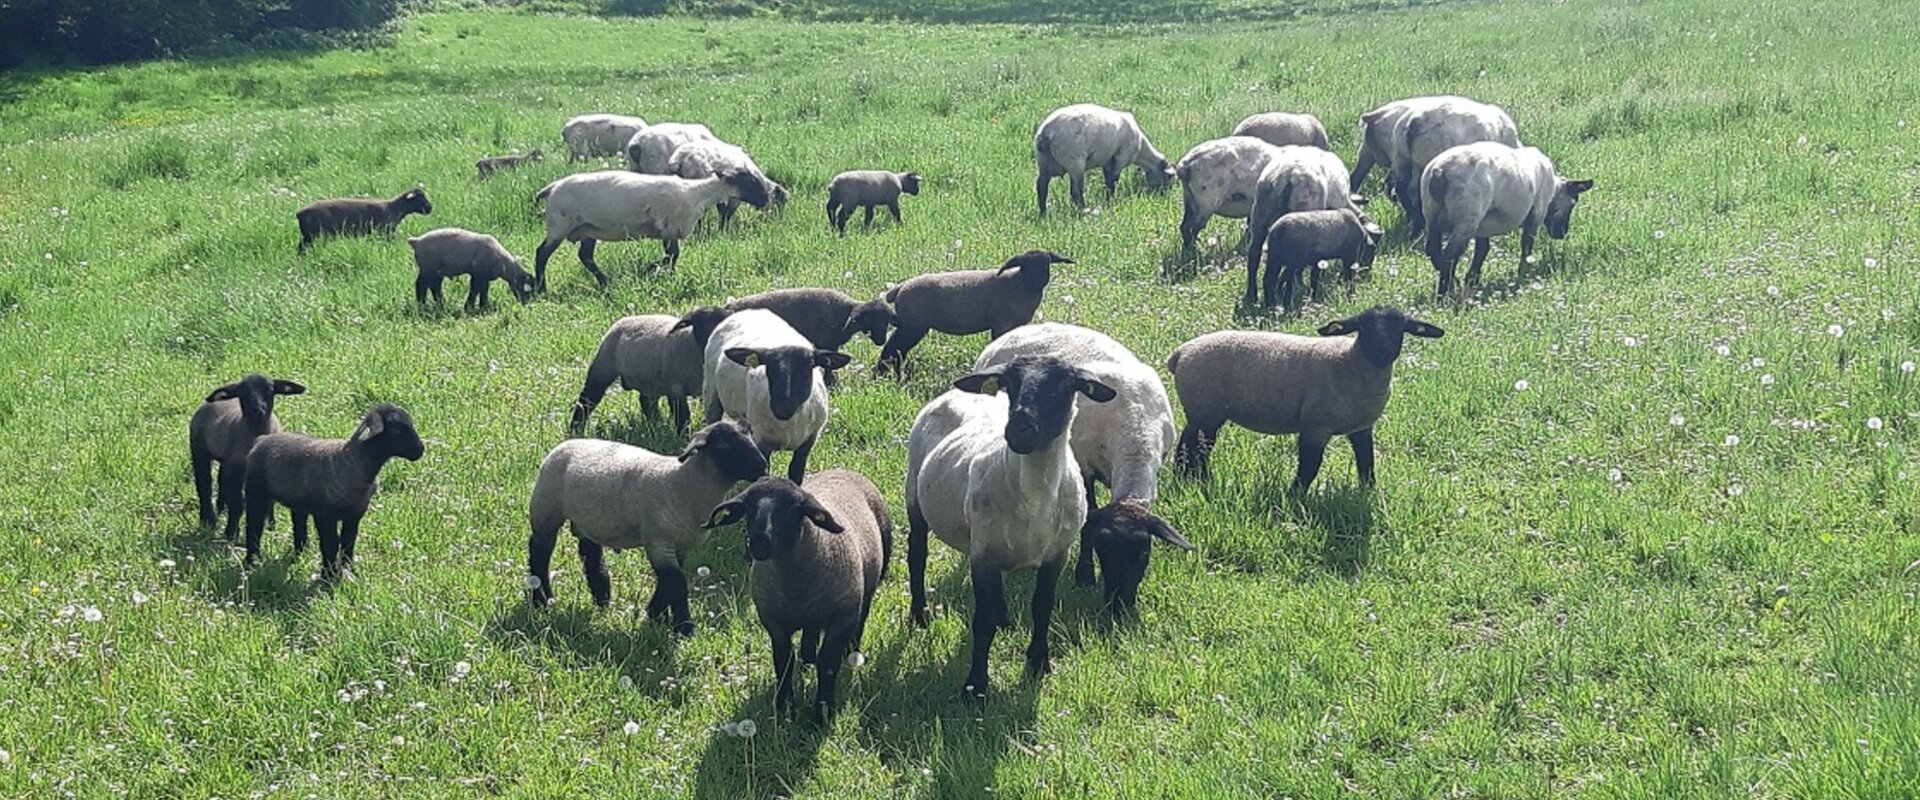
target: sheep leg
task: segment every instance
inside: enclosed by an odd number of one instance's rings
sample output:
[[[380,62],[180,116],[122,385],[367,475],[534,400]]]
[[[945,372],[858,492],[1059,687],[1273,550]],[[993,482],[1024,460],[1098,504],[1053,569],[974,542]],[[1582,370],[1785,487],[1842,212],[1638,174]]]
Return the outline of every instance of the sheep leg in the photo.
[[[536,511],[530,524],[531,531],[528,541],[528,575],[537,580],[537,585],[530,589],[530,602],[537,607],[543,607],[551,603],[553,597],[550,572],[551,557],[556,544],[561,522],[557,520],[543,520]]]
[[[795,449],[788,465],[788,479],[796,484],[802,484],[808,457],[817,440],[817,432]]]
[[[1278,303],[1282,309],[1292,309],[1295,288],[1300,282],[1300,274],[1301,266],[1297,263],[1290,263],[1280,267],[1270,257],[1263,278],[1264,302],[1266,306],[1271,307]]]
[[[1086,205],[1084,197],[1085,185],[1085,173],[1084,168],[1078,171],[1068,171],[1070,195],[1076,209],[1085,209]]]
[[[1080,545],[1074,572],[1075,584],[1081,587],[1093,586],[1096,581],[1096,572],[1093,560],[1093,540],[1087,528],[1083,525],[1081,532]],[[1091,474],[1083,473],[1085,496],[1088,516],[1091,517],[1096,510],[1095,480]]]
[[[343,566],[350,566],[354,563],[357,543],[362,515],[354,515],[341,519],[341,562]]]
[[[971,669],[962,687],[962,696],[977,700],[984,700],[988,690],[987,662],[995,636],[1005,617],[1005,603],[1001,570],[974,561],[971,567],[971,580],[975,599],[972,623]]]
[[[720,421],[725,413],[723,405],[714,390],[703,390],[703,398],[702,396],[704,420],[703,424],[710,425]]]
[[[927,329],[903,326],[894,328],[876,362],[874,373],[876,377],[881,376],[890,364],[897,378],[904,378],[904,361],[909,351],[929,333]]]
[[[823,632],[822,628],[806,628],[802,632],[799,656],[802,663],[813,664],[817,663],[821,637]]]
[[[545,279],[546,266],[552,255],[564,240],[564,238],[549,238],[536,248],[535,269],[535,280],[536,290],[543,292],[548,288]]]
[[[1357,193],[1376,162],[1375,155],[1372,149],[1363,143],[1356,155],[1354,164],[1349,183],[1350,193]]]
[[[909,527],[907,539],[907,555],[910,589],[910,618],[914,626],[924,629],[930,626],[930,615],[927,605],[925,582],[929,526],[917,505],[909,504],[907,508]]]
[[[690,414],[686,395],[676,394],[670,394],[667,398],[673,424],[676,431],[684,434],[687,430]]]
[[[470,283],[468,301],[475,304],[477,308],[482,309],[491,307],[490,294],[492,278],[484,278]],[[479,292],[476,303],[474,296],[475,291]]]
[[[816,670],[817,689],[813,713],[815,722],[823,724],[832,716],[836,702],[836,688],[837,678],[848,651],[850,635],[845,624],[826,634]]]
[[[321,561],[321,580],[331,580],[338,575],[340,550],[339,521],[331,516],[315,513],[314,520],[317,528]]]
[[[663,557],[651,561],[657,577],[656,597],[664,610],[670,611],[673,632],[681,636],[692,636],[695,624],[691,620],[688,583],[683,569],[677,557]],[[650,602],[650,616],[654,613]]]
[[[638,403],[643,416],[646,420],[657,420],[659,417],[659,412],[658,405],[655,398],[642,392],[638,394]]]
[[[293,547],[293,553],[297,555],[303,553],[308,541],[308,531],[309,515],[305,512],[289,509],[292,521]]]
[[[1198,235],[1204,228],[1210,215],[1203,213],[1196,203],[1194,198],[1188,195],[1183,203],[1183,213],[1180,225],[1180,231],[1183,251],[1192,251],[1195,247]]]
[[[1437,295],[1445,296],[1453,289],[1454,273],[1458,259],[1465,247],[1464,238],[1457,236],[1451,237],[1450,241],[1437,230],[1427,232],[1426,247],[1427,254],[1438,274]]]
[[[1531,216],[1523,221],[1521,236],[1520,269],[1524,270],[1530,259],[1535,245],[1538,222]]]
[[[738,208],[738,203],[734,201],[727,201],[717,205],[716,212],[718,219],[718,229],[725,232]]]
[[[597,246],[597,240],[590,238],[584,238],[579,241],[578,256],[583,265],[596,280],[600,288],[604,290],[608,285],[609,281],[607,277],[598,267],[593,258],[594,251]]]
[[[1292,486],[1292,492],[1303,492],[1308,489],[1320,470],[1323,460],[1326,447],[1330,437],[1322,434],[1302,433],[1299,438],[1298,449],[1298,470]]]
[[[1033,677],[1051,673],[1049,641],[1050,620],[1055,607],[1058,578],[1064,566],[1064,553],[1060,558],[1044,563],[1038,568],[1035,587],[1031,602],[1032,630],[1031,639],[1027,652],[1027,673]]]
[[[1480,237],[1473,240],[1474,252],[1468,271],[1465,276],[1464,286],[1471,290],[1479,285],[1481,269],[1490,249],[1490,237]]]
[[[214,504],[212,467],[213,463],[210,455],[194,452],[192,456],[192,467],[198,504],[198,513],[201,526],[210,527],[215,523],[218,511]],[[230,507],[228,513],[233,514]]]
[[[1053,176],[1043,166],[1039,171],[1036,179],[1035,190],[1039,215],[1044,217],[1046,213],[1050,182]]]
[[[246,525],[244,565],[251,566],[258,562],[261,539],[265,524],[272,514],[273,500],[265,482],[265,470],[260,470],[248,476],[243,496],[246,507]]]
[[[1250,224],[1248,228],[1247,263],[1247,277],[1243,303],[1249,306],[1255,305],[1258,301],[1256,282],[1268,235],[1266,226],[1258,226]]]
[[[830,228],[838,228],[839,226],[836,219],[840,206],[838,199],[830,196],[825,205],[825,210],[828,223]],[[844,233],[843,228],[839,232]]]
[[[834,222],[835,226],[840,234],[844,235],[847,223],[855,212],[855,208],[850,205],[842,208]]]
[[[588,418],[610,388],[617,376],[613,369],[601,370],[597,359],[589,368],[584,384],[573,406],[568,428],[573,432],[577,433],[583,430]]]
[[[793,632],[789,630],[770,630],[771,652],[777,687],[774,702],[777,713],[785,714],[790,705],[793,688],[793,674],[795,666],[795,655],[792,640]]]
[[[231,539],[238,533],[241,515],[243,510],[242,499],[242,482],[245,472],[243,464],[230,461],[222,463],[218,477],[218,500],[220,507],[225,509],[228,515],[223,537]]]
[[[903,222],[897,198],[888,201],[887,206],[890,213],[897,225]]]
[[[1176,448],[1175,466],[1190,478],[1205,478],[1209,473],[1209,457],[1221,423],[1206,425],[1189,418],[1188,425],[1182,432]]]
[[[676,265],[680,252],[679,240],[675,239],[663,239],[664,257],[664,265],[670,270]]]
[[[863,228],[871,228],[876,207],[872,204],[863,204],[864,215],[863,220]]]
[[[1121,171],[1121,167],[1117,161],[1111,160],[1102,166],[1102,173],[1104,184],[1106,200],[1110,203],[1116,190]]]
[[[425,305],[427,296],[434,287],[434,280],[428,273],[422,273],[416,277],[415,285],[416,303],[423,306]]]
[[[1370,487],[1374,484],[1374,460],[1373,433],[1371,427],[1346,435],[1353,449],[1359,483],[1363,486]]]

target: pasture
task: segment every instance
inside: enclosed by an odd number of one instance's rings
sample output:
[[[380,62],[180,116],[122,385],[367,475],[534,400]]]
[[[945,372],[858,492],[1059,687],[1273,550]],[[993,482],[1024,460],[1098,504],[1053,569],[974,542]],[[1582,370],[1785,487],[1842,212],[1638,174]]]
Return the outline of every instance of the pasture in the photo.
[[[931,24],[599,18],[479,9],[423,12],[378,49],[0,76],[0,592],[0,795],[22,797],[1031,797],[1915,797],[1920,791],[1920,536],[1915,527],[1920,341],[1915,225],[1920,182],[1920,21],[1864,0],[1529,0],[1391,8],[1334,0],[1286,18],[1222,0],[1184,25],[1061,1]],[[1158,510],[1201,549],[1156,553],[1134,623],[1111,623],[1093,591],[1062,582],[1051,677],[1021,677],[1022,634],[999,637],[988,704],[961,701],[970,601],[962,558],[933,544],[931,630],[908,626],[905,569],[897,557],[831,726],[775,720],[767,641],[751,612],[738,529],[717,531],[691,561],[697,635],[680,641],[639,612],[653,579],[637,553],[612,553],[614,606],[598,612],[563,541],[549,610],[525,603],[526,499],[539,459],[559,440],[597,339],[620,314],[671,313],[780,286],[832,286],[864,298],[922,271],[989,267],[1034,246],[1065,253],[1040,314],[1108,331],[1153,365],[1186,338],[1225,327],[1309,331],[1376,302],[1409,309],[1448,333],[1408,344],[1378,436],[1378,488],[1357,488],[1349,449],[1336,441],[1312,493],[1289,500],[1295,443],[1226,428],[1206,482],[1164,474]],[[1179,256],[1179,192],[1148,193],[1132,170],[1111,202],[1034,217],[1031,133],[1051,108],[1085,100],[1130,110],[1170,160],[1257,110],[1314,111],[1350,162],[1357,115],[1389,99],[1455,92],[1502,105],[1566,175],[1597,179],[1562,240],[1519,269],[1514,239],[1497,240],[1480,295],[1436,301],[1432,269],[1383,201],[1374,212],[1390,233],[1369,277],[1294,317],[1243,312],[1237,224],[1214,219],[1194,261]],[[676,270],[648,271],[659,243],[604,243],[597,256],[614,283],[600,292],[565,246],[548,267],[552,291],[523,306],[496,286],[491,313],[416,308],[409,248],[398,238],[333,239],[296,258],[293,212],[309,200],[427,188],[435,212],[403,223],[402,237],[449,224],[492,233],[529,264],[542,233],[531,195],[569,169],[557,133],[567,116],[595,110],[708,124],[793,190],[790,206],[687,241]],[[364,529],[354,580],[322,587],[313,550],[292,560],[285,514],[254,571],[195,520],[185,421],[209,390],[252,370],[308,385],[276,408],[287,429],[341,438],[375,401],[406,406],[428,443],[422,461],[389,465]],[[967,369],[986,338],[932,335],[915,350],[904,385],[866,375],[877,348],[856,340],[812,468],[858,468],[883,488],[900,528],[904,441],[915,411]],[[915,169],[927,183],[892,221],[832,236],[819,206],[829,177],[848,168]],[[680,440],[616,392],[596,412],[587,434],[672,451]],[[538,146],[547,161],[476,182],[474,159]],[[1018,621],[1033,581],[1007,582]]]

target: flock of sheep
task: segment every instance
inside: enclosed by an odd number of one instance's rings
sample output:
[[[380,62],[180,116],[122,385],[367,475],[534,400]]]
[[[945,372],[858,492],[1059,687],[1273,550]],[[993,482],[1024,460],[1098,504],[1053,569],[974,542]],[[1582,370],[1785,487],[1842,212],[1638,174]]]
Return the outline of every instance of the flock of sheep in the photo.
[[[604,549],[643,549],[657,578],[647,613],[684,636],[693,632],[683,560],[709,529],[744,521],[754,603],[771,640],[779,708],[790,706],[796,658],[817,666],[816,717],[832,712],[835,675],[861,638],[874,595],[892,557],[893,519],[872,480],[846,468],[807,473],[808,458],[827,425],[834,372],[852,363],[843,346],[859,335],[881,347],[874,374],[899,373],[909,350],[930,332],[992,335],[970,370],[920,411],[910,427],[905,492],[912,623],[930,623],[924,574],[930,533],[966,556],[974,595],[968,696],[987,694],[986,658],[997,630],[1010,623],[1001,580],[1006,570],[1037,569],[1027,669],[1049,671],[1048,627],[1057,579],[1077,539],[1076,584],[1093,585],[1097,560],[1109,608],[1131,611],[1155,541],[1190,550],[1193,545],[1151,509],[1162,462],[1203,477],[1220,428],[1230,422],[1258,433],[1299,435],[1296,490],[1311,485],[1332,437],[1349,439],[1361,483],[1373,482],[1372,429],[1387,405],[1392,371],[1406,336],[1436,338],[1444,331],[1387,306],[1321,326],[1318,337],[1248,331],[1216,331],[1183,343],[1165,360],[1187,420],[1177,439],[1169,395],[1157,371],[1109,336],[1081,326],[1032,322],[1054,267],[1075,262],[1050,250],[1029,250],[992,269],[921,274],[866,302],[827,287],[771,291],[682,314],[628,316],[613,323],[593,356],[568,425],[577,435],[616,380],[652,419],[666,398],[676,430],[687,433],[690,396],[700,395],[704,422],[675,455],[597,439],[567,439],[543,459],[530,496],[527,588],[535,605],[551,602],[550,560],[562,526],[570,525],[594,602],[611,602]],[[1490,237],[1521,230],[1523,259],[1539,226],[1561,239],[1576,199],[1593,184],[1562,178],[1539,150],[1519,146],[1513,121],[1499,108],[1458,97],[1423,97],[1391,103],[1362,116],[1363,142],[1352,172],[1328,149],[1324,126],[1310,115],[1278,113],[1251,116],[1228,137],[1201,143],[1173,165],[1150,143],[1131,114],[1088,104],[1053,112],[1035,132],[1036,201],[1043,215],[1052,178],[1066,176],[1075,206],[1083,206],[1086,173],[1099,168],[1110,196],[1123,169],[1140,166],[1151,186],[1181,180],[1188,248],[1212,215],[1247,219],[1247,302],[1254,302],[1258,264],[1267,257],[1266,301],[1291,302],[1292,286],[1330,260],[1349,278],[1370,261],[1381,234],[1356,192],[1374,165],[1387,166],[1386,190],[1425,239],[1444,294],[1468,241],[1477,245],[1465,282],[1475,283]],[[724,227],[738,205],[780,205],[787,195],[741,148],[718,140],[706,127],[595,113],[570,120],[561,131],[571,160],[624,155],[632,169],[574,173],[541,188],[546,231],[532,275],[492,236],[448,227],[412,238],[419,302],[450,276],[469,275],[468,308],[486,304],[489,283],[501,279],[522,299],[544,288],[547,261],[563,241],[578,242],[580,263],[604,286],[593,252],[597,242],[661,239],[669,264],[710,207]],[[405,410],[379,404],[344,441],[283,432],[272,412],[276,396],[304,393],[302,385],[255,374],[212,391],[189,425],[201,521],[210,526],[224,508],[229,538],[245,513],[247,562],[257,561],[261,532],[279,502],[293,513],[295,552],[304,548],[308,518],[318,527],[323,577],[347,567],[380,468],[394,456],[417,461],[424,448]],[[322,200],[298,211],[301,253],[324,235],[392,231],[408,213],[432,213],[423,189],[388,200]],[[899,221],[899,195],[919,193],[917,174],[867,170],[843,173],[828,185],[827,222],[842,233],[854,211],[885,208]],[[479,178],[541,158],[538,152],[478,161]],[[785,478],[769,475],[770,455],[790,451]],[[1096,502],[1095,483],[1109,486],[1109,503]],[[211,468],[220,463],[217,506]]]

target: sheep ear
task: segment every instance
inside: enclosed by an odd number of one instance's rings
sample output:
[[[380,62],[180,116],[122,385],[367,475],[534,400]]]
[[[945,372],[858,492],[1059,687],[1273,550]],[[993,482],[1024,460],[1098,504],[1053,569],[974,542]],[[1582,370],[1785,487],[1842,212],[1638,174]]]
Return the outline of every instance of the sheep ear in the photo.
[[[835,534],[844,533],[844,527],[839,524],[826,509],[817,505],[810,504],[805,510],[806,518],[820,529]]]
[[[284,380],[275,380],[272,382],[274,394],[279,395],[296,395],[305,393],[308,390],[302,385],[295,382]]]
[[[1357,207],[1362,207],[1367,205],[1369,201],[1368,197],[1361,195],[1351,195],[1350,200],[1351,204]]]
[[[384,421],[380,414],[369,414],[363,421],[353,438],[357,441],[367,441],[380,434],[384,429]]]
[[[1444,330],[1430,323],[1418,320],[1410,320],[1403,326],[1403,333],[1424,338],[1441,338],[1444,334]]]
[[[736,499],[721,503],[713,509],[707,522],[701,526],[705,529],[711,529],[730,525],[740,520],[744,514],[744,503],[740,500]]]
[[[1349,326],[1346,320],[1337,320],[1326,324],[1317,330],[1320,336],[1339,336],[1354,332],[1354,329]]]
[[[222,386],[215,389],[206,397],[206,402],[212,403],[224,400],[237,398],[240,389],[240,385],[236,383]]]
[[[1189,552],[1195,551],[1196,547],[1187,540],[1172,526],[1156,516],[1152,518],[1148,526],[1149,532],[1152,536],[1168,544]]]
[[[1113,400],[1117,395],[1114,389],[1096,379],[1087,376],[1083,373],[1077,390],[1096,402],[1107,402]]]
[[[761,358],[758,353],[749,348],[729,348],[724,353],[726,358],[749,369],[761,366]]]
[[[669,329],[669,333],[692,327],[693,323],[691,317],[682,317]]]
[[[1585,180],[1578,180],[1568,181],[1567,186],[1567,190],[1570,195],[1577,196],[1594,188],[1594,181],[1590,179]]]
[[[987,395],[991,395],[1000,391],[1002,368],[993,368],[988,370],[967,375],[956,380],[952,385],[957,389],[968,392]]]
[[[814,364],[829,371],[841,369],[851,364],[851,357],[844,353],[828,350],[830,351],[817,351],[814,356]]]
[[[707,445],[708,439],[706,433],[700,432],[692,436],[677,457],[679,462],[684,463],[696,453]]]

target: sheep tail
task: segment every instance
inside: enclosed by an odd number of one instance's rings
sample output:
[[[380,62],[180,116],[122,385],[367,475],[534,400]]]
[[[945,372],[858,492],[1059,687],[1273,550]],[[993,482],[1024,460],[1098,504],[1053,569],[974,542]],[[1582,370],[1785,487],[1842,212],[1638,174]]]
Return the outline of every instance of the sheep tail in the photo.
[[[556,188],[560,181],[556,181],[546,185],[535,194],[533,199],[536,204],[543,201],[547,200]]]
[[[886,290],[884,294],[884,298],[890,305],[896,301],[899,290],[899,286],[897,285]]]
[[[1177,366],[1180,360],[1180,348],[1175,348],[1170,354],[1166,362],[1167,369],[1170,373],[1177,371]]]
[[[1035,151],[1037,155],[1042,156],[1051,157],[1051,135],[1048,133],[1043,133],[1036,137],[1035,146]]]

